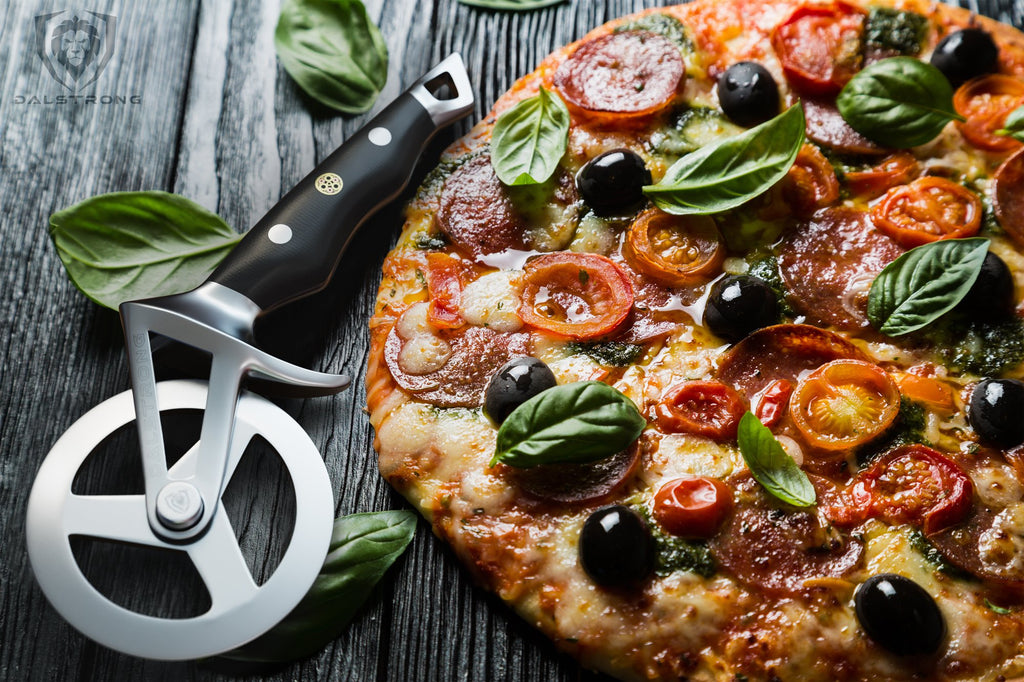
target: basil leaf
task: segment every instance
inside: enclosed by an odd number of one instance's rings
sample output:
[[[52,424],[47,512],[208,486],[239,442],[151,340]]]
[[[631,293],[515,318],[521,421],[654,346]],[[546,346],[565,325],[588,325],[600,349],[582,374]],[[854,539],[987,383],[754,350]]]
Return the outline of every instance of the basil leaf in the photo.
[[[812,506],[816,501],[816,493],[808,477],[785,451],[769,429],[763,425],[755,415],[748,411],[741,418],[737,435],[737,439],[741,454],[755,479],[772,495],[789,504],[800,507]]]
[[[736,207],[761,194],[783,178],[793,163],[805,137],[805,120],[801,105],[797,104],[770,120],[742,133],[703,147],[681,158],[673,164],[659,183],[644,187],[644,193],[661,210],[677,215],[718,213]]]
[[[550,92],[541,86],[539,93],[520,102],[500,115],[493,129],[491,156],[492,164],[499,179],[506,185],[531,185],[545,182],[554,172],[567,147],[569,123],[569,112],[558,95]]]
[[[936,320],[960,302],[977,279],[988,250],[989,240],[981,238],[940,240],[919,246],[905,253],[884,268],[875,278],[870,288],[867,311],[868,319],[881,333],[895,337],[917,330]]]
[[[1004,127],[996,131],[998,135],[1009,136],[1020,141],[1024,142],[1024,106],[1020,106],[1009,113],[1004,123]]]
[[[320,572],[306,596],[278,625],[252,642],[221,655],[231,659],[254,662],[282,662],[302,658],[315,653],[341,634],[362,604],[366,601],[375,585],[411,542],[416,528],[416,515],[408,511],[397,510],[356,514],[336,518],[328,555]]]
[[[909,148],[923,144],[935,138],[950,120],[965,120],[953,109],[953,91],[947,79],[935,66],[911,57],[893,57],[878,61],[859,72],[844,86],[837,99],[837,106],[843,118],[857,131],[879,144],[894,148]]]
[[[368,17],[365,7],[359,0],[287,0],[281,10],[274,36],[275,49],[284,68],[304,92],[320,103],[344,113],[355,114],[369,110],[382,90],[387,78],[388,50],[379,30]]]
[[[486,9],[518,11],[532,10],[555,5],[563,2],[566,0],[459,0],[460,3],[469,6]]]
[[[201,284],[241,237],[216,215],[183,197],[158,191],[110,193],[93,197],[51,215],[49,225],[50,235],[71,281],[90,299],[106,307],[115,309],[124,301],[187,291]]]
[[[542,464],[590,462],[613,455],[630,446],[639,436],[647,422],[630,399],[612,387],[598,381],[585,381],[554,387],[544,391],[516,408],[502,424],[497,435],[496,453],[490,464],[502,463],[521,468],[526,468]]]

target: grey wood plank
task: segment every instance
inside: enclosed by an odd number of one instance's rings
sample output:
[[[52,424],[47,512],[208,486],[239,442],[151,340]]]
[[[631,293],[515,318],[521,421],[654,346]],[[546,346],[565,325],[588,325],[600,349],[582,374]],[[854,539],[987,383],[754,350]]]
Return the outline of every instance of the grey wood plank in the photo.
[[[235,4],[229,0],[201,3],[190,72],[187,99],[184,103],[184,115],[182,135],[173,191],[189,198],[210,210],[215,211],[219,201],[219,186],[216,170],[217,131],[222,112],[230,35],[230,20]],[[291,129],[298,126],[286,126]]]

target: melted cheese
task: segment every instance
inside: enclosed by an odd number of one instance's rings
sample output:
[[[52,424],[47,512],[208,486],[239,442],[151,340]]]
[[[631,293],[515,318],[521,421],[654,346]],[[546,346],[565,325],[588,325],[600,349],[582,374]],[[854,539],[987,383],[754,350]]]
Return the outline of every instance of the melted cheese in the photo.
[[[645,457],[643,470],[641,475],[645,483],[652,489],[656,490],[669,480],[685,475],[707,476],[722,479],[737,471],[742,470],[745,466],[737,449],[733,447],[716,443],[710,439],[699,436],[686,434],[669,434],[660,437],[652,452]]]
[[[523,326],[517,312],[523,285],[523,273],[519,271],[497,271],[483,276],[467,285],[462,292],[459,315],[471,325],[488,327],[499,332],[516,332]]]
[[[425,375],[438,370],[444,366],[452,355],[452,350],[449,344],[439,336],[429,322],[427,316],[428,303],[418,303],[409,308],[399,319],[396,325],[396,332],[404,341],[398,356],[399,367],[406,373],[412,375]]]
[[[1002,574],[1015,575],[1024,574],[1024,503],[1018,502],[997,513],[990,528],[983,532],[979,540],[979,555],[984,565]]]
[[[447,362],[453,353],[449,344],[438,336],[431,334],[420,334],[408,340],[403,344],[398,356],[399,367],[406,373],[412,375],[426,375],[441,369]]]
[[[567,250],[577,252],[594,253],[607,256],[616,249],[618,240],[615,232],[607,222],[593,214],[588,214],[581,221]]]

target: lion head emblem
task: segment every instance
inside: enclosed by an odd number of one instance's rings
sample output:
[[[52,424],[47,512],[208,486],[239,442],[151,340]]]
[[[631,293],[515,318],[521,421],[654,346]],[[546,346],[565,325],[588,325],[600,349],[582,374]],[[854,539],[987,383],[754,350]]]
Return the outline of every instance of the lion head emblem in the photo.
[[[77,12],[70,10],[36,16],[36,38],[37,52],[52,76],[65,87],[74,92],[95,80],[111,57],[116,17],[90,12]]]

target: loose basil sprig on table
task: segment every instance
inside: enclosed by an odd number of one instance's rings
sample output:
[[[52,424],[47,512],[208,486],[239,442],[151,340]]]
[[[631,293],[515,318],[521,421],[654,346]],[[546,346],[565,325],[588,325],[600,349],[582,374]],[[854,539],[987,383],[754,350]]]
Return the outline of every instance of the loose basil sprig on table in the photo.
[[[274,36],[275,49],[284,68],[306,94],[322,104],[347,114],[361,113],[369,110],[384,87],[387,78],[388,50],[379,30],[369,18],[365,8],[360,0],[287,0],[282,8]]]
[[[904,335],[922,328],[948,312],[962,300],[977,279],[988,251],[989,240],[982,238],[940,240],[916,247],[905,253],[884,268],[873,281],[869,293],[867,312],[869,321],[882,333],[892,337]]]
[[[109,193],[93,197],[51,215],[49,226],[50,235],[71,281],[90,299],[106,307],[116,309],[123,301],[183,292],[201,284],[241,238],[217,215],[181,196],[159,191]]]
[[[840,114],[855,130],[877,143],[894,148],[910,148],[933,140],[951,120],[965,120],[953,109],[953,89],[942,72],[930,64],[911,57],[892,57],[877,62],[860,71],[841,91],[836,102]]]
[[[543,464],[589,462],[611,456],[630,446],[639,436],[647,423],[632,401],[616,389],[598,381],[586,381],[557,386],[544,391],[517,407],[502,424],[497,435],[496,453],[490,462],[491,466],[501,463],[521,468],[527,468]]]
[[[742,455],[753,476],[770,494],[789,504],[800,507],[812,506],[816,501],[816,493],[808,477],[785,451],[769,429],[763,425],[755,415],[748,411],[743,416],[740,421],[737,434],[737,441]]]
[[[339,636],[371,593],[374,586],[408,546],[414,536],[417,520],[412,512],[398,510],[340,516],[335,522],[329,550],[322,569],[307,594],[289,615],[272,629],[252,642],[222,655],[226,658],[254,662],[284,662],[309,656]]]
[[[492,165],[498,178],[506,185],[530,185],[544,183],[553,174],[567,147],[570,115],[560,97],[541,86],[539,93],[520,102],[499,116],[492,131],[491,156]]]
[[[656,184],[644,187],[644,193],[660,210],[677,215],[718,213],[738,206],[763,193],[783,178],[791,167],[805,139],[805,119],[802,106],[797,104],[770,120],[738,135],[703,147],[682,157],[670,167],[663,178]]]
[[[537,9],[550,6],[564,2],[566,0],[459,0],[460,3],[469,6],[486,9],[518,11]]]

